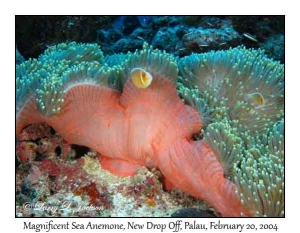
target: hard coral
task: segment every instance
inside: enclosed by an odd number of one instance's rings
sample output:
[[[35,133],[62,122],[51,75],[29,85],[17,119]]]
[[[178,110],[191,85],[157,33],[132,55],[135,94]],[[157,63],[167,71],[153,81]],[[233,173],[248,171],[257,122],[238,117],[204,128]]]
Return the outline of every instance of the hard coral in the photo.
[[[71,150],[71,146],[62,138],[50,127],[44,123],[40,123],[38,124],[34,124],[30,125],[22,130],[22,131],[18,137],[19,142],[17,145],[17,156],[19,161],[23,162],[27,161],[29,162],[36,161],[40,161],[46,157],[54,157],[62,155],[62,157],[66,157]]]
[[[163,52],[144,46],[143,50],[127,54],[122,61],[118,60],[118,64],[110,67],[104,63],[101,51],[95,46],[87,45],[85,49],[83,44],[79,45],[72,43],[68,45],[60,45],[51,48],[36,61],[31,61],[17,67],[17,136],[23,127],[31,123],[45,122],[51,126],[69,143],[84,145],[100,153],[100,160],[102,167],[120,176],[134,175],[140,166],[158,167],[169,184],[194,196],[206,200],[224,216],[257,215],[271,215],[271,207],[252,205],[251,198],[256,196],[255,191],[249,189],[249,198],[244,199],[244,182],[252,182],[251,174],[246,178],[243,173],[248,171],[243,160],[251,157],[240,158],[238,152],[244,146],[245,155],[251,152],[262,168],[258,175],[264,181],[265,169],[272,169],[272,162],[266,166],[260,160],[263,156],[243,145],[253,132],[248,114],[253,114],[250,110],[243,115],[235,108],[222,110],[228,121],[212,124],[213,131],[205,121],[207,117],[219,119],[218,107],[212,109],[211,114],[201,114],[201,110],[184,104],[177,95],[176,86],[178,71],[175,58]],[[205,96],[209,96],[202,88],[213,84],[216,101],[204,98],[203,103],[209,106],[211,100],[217,106],[218,94],[224,93],[229,95],[228,91],[233,91],[226,78],[230,74],[235,74],[239,77],[245,74],[231,69],[228,62],[222,63],[222,59],[230,57],[231,53],[223,53],[217,58],[204,55],[204,64],[197,66],[197,62],[188,69],[183,65],[182,73],[188,76],[183,80],[187,83],[198,84],[199,92],[191,97],[191,104],[194,98],[200,98],[203,90]],[[277,102],[271,101],[269,105],[258,108],[259,104],[269,103],[269,98],[275,98],[268,92],[282,88],[275,82],[282,80],[275,73],[281,70],[279,64],[273,63],[265,68],[261,66],[262,62],[258,62],[253,66],[242,66],[247,74],[258,72],[261,81],[257,85],[262,89],[256,91],[253,80],[249,81],[250,96],[246,96],[243,101],[270,120],[261,122],[266,128],[272,124],[268,121],[276,120]],[[277,154],[272,154],[277,148],[272,143],[281,133],[276,133],[283,127],[277,126],[262,142],[270,142],[269,157],[276,161]],[[191,140],[193,135],[199,133],[203,125],[203,120],[208,130],[204,134],[204,139],[195,142]],[[251,55],[251,51],[243,50],[231,57],[233,61],[240,61],[244,54]],[[262,75],[268,75],[273,89],[265,90]],[[243,134],[235,128],[235,120],[240,120],[240,124],[248,130]],[[225,79],[215,73],[219,66],[221,71],[227,75]],[[271,193],[279,187],[274,185],[269,187]],[[268,200],[272,205],[278,202],[276,198]],[[274,214],[282,214],[280,205]],[[207,74],[201,82],[197,76]],[[260,192],[262,184],[260,180],[258,187],[253,184]],[[190,82],[187,78],[190,73],[194,79]],[[230,95],[222,102],[229,100],[233,101]],[[56,66],[51,71],[49,64]],[[239,88],[243,85],[235,81]],[[226,142],[229,142],[229,148],[225,147]],[[80,56],[74,56],[77,50]],[[241,82],[249,80],[245,77]],[[282,176],[282,169],[278,174]],[[271,116],[267,115],[271,110]],[[147,203],[153,205],[153,201]],[[142,86],[147,81],[147,85]]]
[[[227,44],[234,45],[238,45],[240,40],[239,34],[231,27],[233,26],[226,25],[225,26],[219,29],[212,29],[194,28],[189,30],[182,38],[184,47],[187,49],[197,52],[202,51],[207,51],[207,48],[226,48],[231,47]]]

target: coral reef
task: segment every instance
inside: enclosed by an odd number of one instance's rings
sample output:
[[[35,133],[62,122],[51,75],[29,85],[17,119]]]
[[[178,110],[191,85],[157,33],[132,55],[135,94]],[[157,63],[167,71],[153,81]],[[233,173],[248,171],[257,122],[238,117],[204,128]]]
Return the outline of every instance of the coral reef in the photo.
[[[284,37],[284,17],[278,16],[220,16],[216,17],[212,16],[157,16],[153,17],[144,24],[140,21],[138,24],[138,17],[134,20],[130,17],[132,21],[136,22],[134,27],[128,23],[127,16],[122,16],[123,22],[119,23],[117,28],[109,25],[99,31],[98,43],[102,46],[103,51],[107,54],[120,53],[129,51],[133,52],[136,49],[141,49],[143,41],[151,44],[154,48],[161,49],[173,54],[181,57],[195,53],[204,52],[212,50],[226,49],[239,45],[243,45],[249,48],[264,48],[267,55],[280,62],[284,62],[284,44],[281,38]],[[124,28],[132,27],[131,33],[123,33]],[[273,37],[279,35],[278,40],[271,43]]]
[[[282,46],[284,43],[284,34],[276,34],[269,37],[260,45],[262,49],[264,49],[266,53],[269,57],[276,58],[276,60],[278,60],[284,63],[284,47]]]
[[[19,50],[26,60],[30,58],[36,58],[49,46],[68,41],[74,41],[87,43],[96,42],[100,45],[105,54],[109,54],[133,52],[137,49],[141,49],[144,42],[150,44],[155,48],[160,49],[181,57],[197,52],[206,52],[211,50],[226,49],[239,45],[243,45],[247,48],[264,48],[267,55],[283,63],[284,61],[284,16],[118,16],[16,16],[16,42]]]
[[[241,35],[243,35],[241,40],[242,44],[248,48],[263,48],[266,54],[273,59],[284,63],[284,48],[285,16],[253,16],[249,17],[229,16],[228,19],[232,22],[233,26],[237,32]],[[248,34],[251,37],[247,37]]]
[[[153,17],[152,21],[148,22],[147,26],[143,26],[137,19],[133,20],[131,16],[129,21],[125,16],[124,23],[121,29],[111,27],[99,30],[99,43],[106,54],[117,53],[125,53],[129,51],[133,52],[137,49],[141,49],[144,42],[151,44],[155,48],[164,50],[175,55],[183,56],[191,54],[193,52],[207,51],[212,49],[221,48],[228,48],[239,44],[241,36],[233,28],[230,20],[224,20],[217,18],[197,18],[197,22],[192,26],[184,16],[178,17],[165,16],[163,17]],[[126,23],[130,21],[133,25]]]
[[[97,39],[97,30],[107,26],[115,19],[118,17],[114,16],[41,16],[37,16],[16,15],[16,43],[21,53],[26,59],[31,58],[37,58],[49,46],[68,41],[93,42]]]
[[[210,16],[156,16],[148,20],[146,25],[140,22],[139,24],[137,19],[134,20],[130,17],[132,21],[136,22],[134,27],[128,23],[127,17],[123,17],[123,23],[119,23],[119,27],[113,27],[110,25],[98,31],[99,35],[98,42],[102,47],[103,51],[107,54],[132,52],[136,49],[141,49],[144,41],[150,44],[155,48],[161,49],[178,56],[182,57],[193,53],[206,52],[211,50],[228,49],[242,44],[248,48],[264,48],[267,55],[280,62],[284,62],[284,44],[282,38],[284,38],[284,18],[280,16],[276,17],[270,16],[220,16],[216,17]],[[130,33],[124,33],[123,29],[131,27]],[[271,39],[278,36],[278,40]]]
[[[71,150],[66,157],[57,156],[47,157],[40,161],[35,160],[29,163],[22,162],[18,167],[17,172],[17,199],[16,208],[17,216],[22,217],[72,217],[76,216],[81,217],[131,217],[168,216],[182,208],[201,208],[213,211],[206,203],[188,196],[178,191],[176,194],[166,192],[162,189],[161,178],[161,174],[156,170],[151,171],[145,168],[140,169],[135,177],[119,177],[112,174],[101,168],[96,152],[91,151],[81,158],[75,159],[78,156],[71,156],[78,151]]]
[[[283,94],[284,90],[283,65],[265,57],[261,50],[248,50],[242,47],[228,50],[195,55],[180,59],[144,44],[142,50],[131,53],[105,57],[96,44],[78,44],[73,42],[50,47],[37,60],[31,59],[17,66],[17,123],[16,132],[19,142],[20,151],[17,155],[22,163],[31,163],[30,181],[32,174],[48,173],[54,183],[58,180],[65,179],[58,188],[86,200],[91,204],[104,206],[107,215],[113,205],[125,205],[124,200],[119,201],[122,194],[134,196],[134,203],[143,202],[142,208],[168,208],[154,196],[163,189],[155,175],[139,175],[145,165],[150,169],[158,168],[162,174],[165,186],[169,189],[178,189],[207,202],[223,216],[284,216],[284,203]],[[68,144],[82,145],[96,151],[101,165],[97,165],[87,156],[72,161],[66,156],[54,159],[49,155],[36,165],[34,155],[40,146],[21,141],[22,135],[26,138],[26,132],[21,130],[28,125],[36,124],[28,127],[38,127],[37,123],[46,123],[57,131]],[[119,187],[113,192],[102,182],[110,182],[110,178],[101,179],[103,169],[119,176],[133,176],[133,180],[143,176],[143,181],[138,184]],[[52,146],[46,147],[46,151],[55,149],[62,142],[58,140],[50,140]],[[35,192],[26,187],[24,192],[37,198]],[[27,136],[32,139],[48,133],[42,129],[38,136]],[[75,180],[83,182],[79,188]],[[135,193],[143,193],[140,198]],[[141,216],[138,212],[130,214]],[[91,181],[87,176],[94,176]],[[54,137],[48,134],[46,138]]]
[[[199,27],[195,28],[191,28],[183,35],[182,40],[182,45],[177,43],[177,47],[181,50],[185,49],[184,53],[189,55],[192,51],[197,53],[202,52],[213,49],[229,48],[231,46],[237,46],[240,42],[240,35],[233,28],[229,20],[220,20],[216,26],[211,23],[207,22],[205,23],[214,27],[212,28],[205,28]]]

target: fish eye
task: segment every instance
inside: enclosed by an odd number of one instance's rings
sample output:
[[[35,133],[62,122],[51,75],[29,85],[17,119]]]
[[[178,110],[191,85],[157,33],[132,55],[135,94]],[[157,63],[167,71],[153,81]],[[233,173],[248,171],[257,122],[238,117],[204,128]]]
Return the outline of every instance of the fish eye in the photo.
[[[143,71],[141,71],[140,76],[143,80],[146,76],[146,73]]]
[[[262,104],[260,105],[264,104],[265,101],[263,96],[261,94],[259,97],[259,104]]]

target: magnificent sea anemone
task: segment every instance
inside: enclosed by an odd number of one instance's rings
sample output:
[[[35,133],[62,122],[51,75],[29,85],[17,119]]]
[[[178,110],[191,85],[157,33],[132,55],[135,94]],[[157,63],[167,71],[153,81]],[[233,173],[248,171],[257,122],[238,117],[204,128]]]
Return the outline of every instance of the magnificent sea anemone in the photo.
[[[203,133],[205,142],[207,141],[222,163],[227,179],[232,180],[235,184],[243,206],[252,211],[253,216],[284,216],[284,143],[283,139],[284,129],[284,66],[266,57],[261,50],[248,50],[243,47],[239,47],[231,50],[196,54],[184,58],[179,61],[180,73],[180,81],[178,85],[179,93],[185,102],[195,107],[202,115],[205,125]]]
[[[132,53],[105,57],[96,44],[78,44],[73,42],[50,47],[36,60],[29,60],[17,66],[17,107],[16,131],[17,137],[26,125],[43,122],[51,126],[69,143],[86,146],[98,152],[102,167],[119,176],[133,176],[141,166],[154,167],[160,169],[169,188],[176,188],[208,202],[224,216],[282,216],[284,207],[283,102],[284,81],[283,76],[283,66],[265,57],[262,51],[250,50],[240,48],[191,56],[178,59],[169,54],[152,48],[145,44],[142,50]]]

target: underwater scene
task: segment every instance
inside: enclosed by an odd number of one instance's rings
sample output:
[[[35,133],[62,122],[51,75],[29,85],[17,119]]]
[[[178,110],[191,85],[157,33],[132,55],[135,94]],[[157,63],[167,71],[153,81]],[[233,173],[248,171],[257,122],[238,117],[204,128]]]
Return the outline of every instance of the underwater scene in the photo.
[[[284,173],[284,44],[285,16],[16,16],[16,217],[284,217],[285,201]]]

